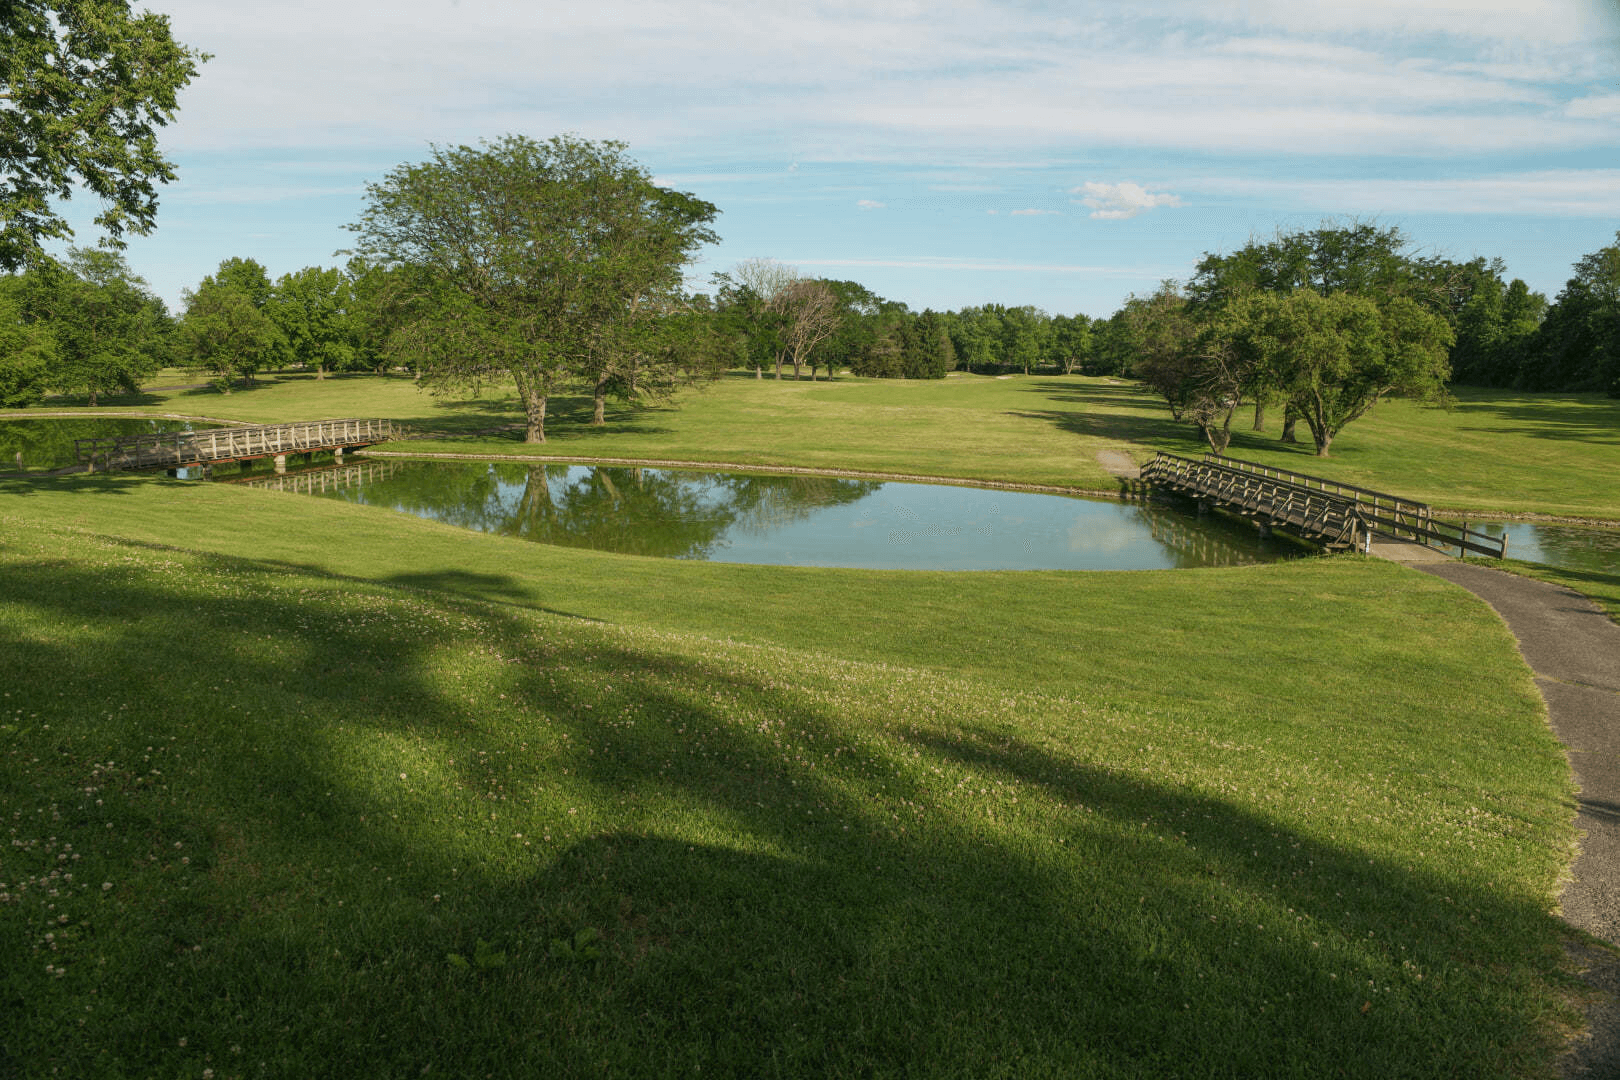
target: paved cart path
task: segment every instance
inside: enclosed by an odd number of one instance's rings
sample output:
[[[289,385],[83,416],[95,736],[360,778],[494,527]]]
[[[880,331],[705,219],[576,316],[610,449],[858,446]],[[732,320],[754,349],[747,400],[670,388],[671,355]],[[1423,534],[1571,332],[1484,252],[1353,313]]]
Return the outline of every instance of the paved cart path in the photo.
[[[1477,565],[1450,561],[1414,563],[1414,568],[1462,586],[1485,600],[1506,622],[1536,678],[1556,734],[1565,743],[1578,786],[1576,826],[1586,834],[1561,897],[1562,916],[1573,926],[1612,943],[1620,944],[1620,627],[1588,598],[1561,586]],[[1564,1077],[1620,1076],[1620,961],[1603,951],[1579,945],[1571,950],[1587,981],[1599,994],[1587,1011],[1592,1037],[1575,1045],[1564,1063]]]

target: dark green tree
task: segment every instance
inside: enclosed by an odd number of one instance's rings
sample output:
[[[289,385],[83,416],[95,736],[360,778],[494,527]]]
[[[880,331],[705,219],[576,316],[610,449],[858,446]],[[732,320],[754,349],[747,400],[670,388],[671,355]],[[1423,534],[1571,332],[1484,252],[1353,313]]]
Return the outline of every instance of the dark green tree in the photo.
[[[43,260],[27,273],[30,316],[48,324],[56,343],[56,356],[51,368],[50,385],[65,394],[84,395],[93,407],[101,394],[134,393],[142,380],[160,368],[169,350],[170,321],[165,305],[153,294],[145,281],[131,272],[120,253],[70,247],[66,264]]]
[[[576,378],[595,384],[606,369],[644,341],[645,321],[657,319],[683,268],[702,244],[717,239],[708,226],[718,210],[693,196],[656,186],[647,172],[625,156],[625,144],[560,136],[541,143],[518,135],[477,147],[433,148],[429,162],[397,166],[381,183],[367,185],[367,208],[353,230],[358,234],[357,255],[384,268],[415,268],[410,289],[396,295],[394,309],[403,313],[387,348],[418,363],[425,382],[443,388],[479,383],[493,377],[512,377],[526,411],[526,441],[543,442],[546,405],[550,396]]]
[[[1615,243],[1582,257],[1574,266],[1575,272],[1549,308],[1531,345],[1517,385],[1530,390],[1602,391],[1620,397],[1620,232]]]
[[[176,173],[158,149],[157,130],[174,119],[178,91],[192,80],[207,56],[173,41],[166,16],[149,13],[133,14],[126,0],[6,0],[0,4],[0,269],[15,269],[41,258],[41,241],[72,237],[72,230],[52,206],[52,200],[68,200],[80,186],[102,202],[95,220],[110,247],[122,247],[125,230],[143,236],[154,228],[157,203],[155,184],[173,181]]]
[[[261,308],[285,339],[293,362],[316,371],[318,379],[324,379],[329,371],[342,371],[354,365],[357,356],[353,285],[347,276],[337,268],[307,267],[278,279]]]
[[[21,408],[38,402],[43,397],[55,359],[56,345],[48,324],[27,317],[23,283],[18,276],[0,277],[0,408]]]
[[[285,356],[286,340],[275,326],[242,290],[207,277],[196,291],[185,293],[186,310],[178,325],[176,335],[180,352],[190,365],[215,376],[215,384],[222,392],[229,393],[235,380],[252,381],[255,374]]]

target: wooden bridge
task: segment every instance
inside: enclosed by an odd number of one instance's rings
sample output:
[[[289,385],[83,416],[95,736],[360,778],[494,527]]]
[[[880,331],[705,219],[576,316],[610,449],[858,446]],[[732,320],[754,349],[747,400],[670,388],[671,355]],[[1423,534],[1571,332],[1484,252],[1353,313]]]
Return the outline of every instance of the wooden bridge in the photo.
[[[1498,558],[1506,557],[1507,537],[1495,537],[1433,518],[1430,506],[1406,498],[1308,475],[1209,454],[1200,460],[1161,453],[1141,469],[1140,481],[1197,499],[1201,506],[1214,505],[1255,522],[1261,529],[1281,529],[1333,550],[1368,548],[1375,537],[1448,547]]]
[[[163,467],[172,468],[274,457],[278,472],[285,469],[287,455],[331,451],[340,457],[345,450],[379,443],[403,434],[403,428],[386,419],[337,419],[274,425],[219,428],[198,431],[75,440],[75,457],[91,471]]]

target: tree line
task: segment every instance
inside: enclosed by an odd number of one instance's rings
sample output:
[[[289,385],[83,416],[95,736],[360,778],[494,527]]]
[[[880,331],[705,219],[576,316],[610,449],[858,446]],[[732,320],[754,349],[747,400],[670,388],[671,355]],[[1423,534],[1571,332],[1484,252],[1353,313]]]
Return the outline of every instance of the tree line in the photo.
[[[1175,417],[1195,425],[1214,453],[1225,451],[1237,409],[1252,405],[1256,431],[1269,407],[1283,408],[1282,440],[1296,442],[1296,425],[1304,421],[1318,455],[1326,456],[1337,432],[1389,395],[1443,402],[1448,384],[1497,386],[1539,391],[1605,391],[1620,398],[1620,241],[1578,261],[1575,275],[1552,304],[1517,279],[1507,283],[1502,260],[1459,262],[1416,253],[1400,229],[1355,222],[1278,235],[1229,254],[1206,254],[1187,282],[1166,281],[1150,296],[1132,296],[1107,322],[1093,327],[1093,371],[1134,375],[1163,396]]]
[[[1238,407],[1283,409],[1285,440],[1302,421],[1322,455],[1340,430],[1388,395],[1441,398],[1449,382],[1539,390],[1620,391],[1620,241],[1578,261],[1575,275],[1553,302],[1507,276],[1501,260],[1458,262],[1416,253],[1399,229],[1356,223],[1280,235],[1229,254],[1206,254],[1190,278],[1129,299],[1107,320],[994,304],[918,313],[855,282],[808,277],[773,259],[751,259],[711,278],[708,292],[691,291],[683,275],[698,248],[713,241],[714,205],[656,184],[620,143],[510,136],[475,147],[433,148],[430,161],[401,165],[368,189],[353,248],[342,267],[308,267],[275,280],[252,258],[230,258],[186,294],[175,317],[115,251],[71,248],[60,261],[38,251],[0,282],[0,406],[29,405],[51,390],[88,399],[133,391],[161,366],[183,367],[210,377],[223,392],[271,368],[299,365],[318,374],[405,367],[432,389],[450,390],[511,379],[524,406],[527,440],[542,441],[549,397],[584,390],[593,397],[592,424],[604,424],[606,401],[666,398],[677,386],[735,368],[812,379],[846,370],[865,377],[940,378],[952,371],[1111,374],[1142,379],[1221,453]]]

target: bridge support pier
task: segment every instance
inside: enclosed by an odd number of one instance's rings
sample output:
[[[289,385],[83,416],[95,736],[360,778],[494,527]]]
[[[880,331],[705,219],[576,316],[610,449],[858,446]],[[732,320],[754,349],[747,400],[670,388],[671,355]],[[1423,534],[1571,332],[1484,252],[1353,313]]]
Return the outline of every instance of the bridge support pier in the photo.
[[[1257,520],[1255,523],[1258,534],[1261,538],[1269,538],[1272,533],[1272,527],[1268,524],[1262,521]]]
[[[334,448],[333,452],[334,462],[337,464],[342,464],[345,451],[344,447],[339,446]]]
[[[276,474],[285,474],[287,466],[287,455],[283,453],[274,455],[274,466]]]

